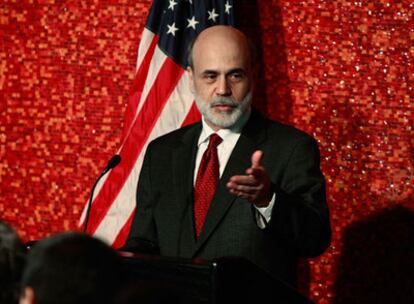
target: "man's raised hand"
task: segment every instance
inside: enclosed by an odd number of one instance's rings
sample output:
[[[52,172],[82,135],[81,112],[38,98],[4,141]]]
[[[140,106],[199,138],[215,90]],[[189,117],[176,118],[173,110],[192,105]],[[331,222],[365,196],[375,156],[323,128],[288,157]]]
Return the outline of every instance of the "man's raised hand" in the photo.
[[[251,167],[245,170],[245,175],[236,175],[231,177],[227,185],[228,188],[231,193],[237,196],[245,199],[259,207],[267,207],[273,195],[271,188],[271,184],[270,179],[262,163],[263,153],[261,150],[256,150],[251,157]]]

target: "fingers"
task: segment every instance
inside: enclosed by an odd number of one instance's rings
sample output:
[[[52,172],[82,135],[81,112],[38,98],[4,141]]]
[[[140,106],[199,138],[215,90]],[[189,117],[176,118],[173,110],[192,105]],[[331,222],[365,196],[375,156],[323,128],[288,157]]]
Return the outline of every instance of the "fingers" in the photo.
[[[237,185],[229,183],[228,186],[228,190],[229,188],[230,192],[239,194],[243,193],[248,194],[253,194],[257,193],[257,192],[260,187],[261,186],[253,186]]]
[[[261,206],[266,206],[269,202],[271,197],[270,184],[270,180],[265,168],[262,163],[263,153],[261,150],[257,150],[252,154],[251,159],[251,167],[246,170],[245,173],[247,175],[238,175],[231,177],[228,183],[227,182],[227,187],[231,193],[239,197],[247,200],[254,204]]]
[[[255,197],[255,195],[253,192],[252,194],[240,191],[234,190],[230,190],[230,194],[231,193],[236,196],[240,198],[245,199],[249,201],[253,201]]]
[[[251,158],[251,162],[252,164],[251,168],[257,168],[262,166],[262,162],[263,152],[261,150],[257,150],[252,154]]]
[[[258,167],[260,168],[249,168],[245,171],[246,175],[254,177],[256,180],[258,179],[265,174],[265,171],[263,167]]]
[[[230,178],[229,183],[231,183],[237,185],[255,186],[259,184],[258,180],[253,176],[255,175],[237,175]]]
[[[258,199],[263,189],[263,185],[253,186],[239,185],[229,182],[227,185],[230,193],[240,198],[245,199],[251,202],[251,203],[255,203]]]
[[[227,186],[231,193],[232,193],[238,196],[253,194],[257,193],[261,188],[262,187],[260,183],[252,176],[244,175],[240,175],[238,176],[234,176],[228,181]]]
[[[240,197],[245,195],[257,193],[262,187],[261,178],[264,173],[264,169],[261,164],[262,160],[263,152],[258,150],[252,154],[251,158],[252,166],[245,171],[246,175],[238,175],[231,177],[227,185],[227,186],[231,193],[238,195]]]

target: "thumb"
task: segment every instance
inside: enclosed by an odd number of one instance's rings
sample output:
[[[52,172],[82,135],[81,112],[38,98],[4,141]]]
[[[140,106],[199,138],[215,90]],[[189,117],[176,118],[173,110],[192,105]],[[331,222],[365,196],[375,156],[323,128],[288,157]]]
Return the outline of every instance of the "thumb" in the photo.
[[[251,158],[252,168],[257,168],[261,166],[262,166],[262,162],[263,152],[260,150],[258,150],[253,153]]]

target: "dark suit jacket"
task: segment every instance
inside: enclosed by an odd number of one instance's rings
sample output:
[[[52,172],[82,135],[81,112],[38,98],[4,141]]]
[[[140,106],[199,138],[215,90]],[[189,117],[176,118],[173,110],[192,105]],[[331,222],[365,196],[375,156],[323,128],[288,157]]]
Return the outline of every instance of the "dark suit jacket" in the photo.
[[[137,196],[137,208],[125,249],[144,252],[157,253],[164,256],[194,258],[198,257],[208,259],[225,256],[240,256],[246,258],[267,271],[291,284],[295,285],[297,257],[302,256],[316,256],[322,253],[330,243],[330,234],[329,213],[326,203],[324,178],[319,167],[319,154],[316,141],[306,134],[292,127],[271,121],[252,111],[252,115],[245,126],[223,173],[199,239],[196,239],[193,218],[193,176],[198,137],[201,131],[201,122],[182,128],[156,139],[148,146],[139,180]],[[257,148],[264,152],[263,163],[270,177],[276,197],[271,220],[266,229],[259,229],[252,204],[229,193],[225,185],[231,176],[242,174],[251,164],[251,155]]]

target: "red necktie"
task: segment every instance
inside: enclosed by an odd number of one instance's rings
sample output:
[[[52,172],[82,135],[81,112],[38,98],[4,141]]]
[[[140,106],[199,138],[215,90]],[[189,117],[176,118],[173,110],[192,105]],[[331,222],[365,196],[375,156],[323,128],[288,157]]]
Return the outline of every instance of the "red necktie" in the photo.
[[[197,237],[199,236],[204,223],[209,208],[219,182],[219,163],[217,153],[217,146],[223,141],[217,134],[213,133],[210,137],[208,148],[204,153],[198,170],[194,192],[194,212],[196,233]]]

